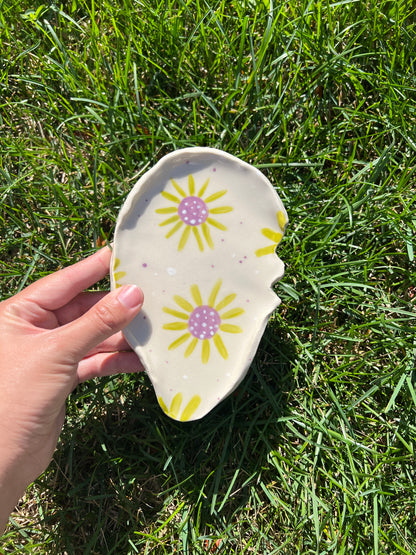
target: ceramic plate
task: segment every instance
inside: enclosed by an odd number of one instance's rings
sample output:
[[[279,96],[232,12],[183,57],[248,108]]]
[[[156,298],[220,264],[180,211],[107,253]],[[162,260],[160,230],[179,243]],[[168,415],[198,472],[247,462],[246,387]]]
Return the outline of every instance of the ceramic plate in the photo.
[[[130,193],[118,217],[114,240],[111,279],[113,289],[130,282],[142,287],[145,299],[141,313],[124,331],[125,337],[140,358],[151,380],[159,403],[164,412],[173,419],[183,421],[200,419],[237,387],[249,368],[270,315],[281,302],[270,287],[284,274],[284,264],[275,253],[288,221],[285,209],[273,186],[260,171],[231,155],[212,148],[188,148],[166,155],[149,171],[141,177]]]

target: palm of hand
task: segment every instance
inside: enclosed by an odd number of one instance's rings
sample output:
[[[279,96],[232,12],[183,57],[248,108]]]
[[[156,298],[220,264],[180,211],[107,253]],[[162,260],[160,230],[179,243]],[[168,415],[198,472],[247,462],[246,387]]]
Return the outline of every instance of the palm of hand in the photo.
[[[139,310],[141,302],[134,308],[126,309],[120,303],[121,295],[82,291],[107,274],[111,254],[109,249],[104,249],[85,260],[40,280],[15,296],[0,304],[0,425],[6,432],[1,441],[2,451],[10,454],[10,464],[18,465],[25,483],[29,483],[44,470],[51,458],[64,420],[66,398],[78,383],[92,377],[111,374],[117,371],[137,371],[142,369],[137,357],[129,348],[120,331]]]

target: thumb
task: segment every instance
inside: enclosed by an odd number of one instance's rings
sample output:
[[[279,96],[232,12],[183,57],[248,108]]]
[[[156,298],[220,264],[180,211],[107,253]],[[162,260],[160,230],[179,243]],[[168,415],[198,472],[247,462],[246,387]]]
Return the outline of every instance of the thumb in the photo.
[[[143,293],[136,285],[126,285],[109,293],[78,319],[60,328],[59,333],[63,345],[69,346],[70,352],[74,360],[72,362],[77,363],[92,349],[100,343],[125,327],[138,313],[143,303]]]

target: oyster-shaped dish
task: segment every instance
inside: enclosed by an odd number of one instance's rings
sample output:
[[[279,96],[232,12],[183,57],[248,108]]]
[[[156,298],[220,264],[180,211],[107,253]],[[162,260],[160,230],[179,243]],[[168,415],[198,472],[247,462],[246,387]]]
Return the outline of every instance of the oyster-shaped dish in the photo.
[[[236,388],[246,374],[254,356],[269,316],[281,301],[270,287],[284,274],[284,265],[274,252],[283,235],[288,219],[284,206],[271,184],[260,171],[233,156],[219,150],[208,148],[186,148],[165,156],[149,171],[141,177],[130,193],[119,215],[115,232],[111,276],[112,288],[126,284],[136,283],[145,292],[142,312],[122,332],[141,360],[153,384],[159,404],[166,414],[175,420],[186,421],[201,418]]]

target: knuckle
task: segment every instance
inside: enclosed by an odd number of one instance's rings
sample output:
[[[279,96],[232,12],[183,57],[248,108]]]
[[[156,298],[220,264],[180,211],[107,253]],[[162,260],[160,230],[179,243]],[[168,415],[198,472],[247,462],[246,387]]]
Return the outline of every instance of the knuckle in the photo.
[[[112,333],[118,326],[118,321],[110,307],[106,304],[98,304],[95,309],[96,319],[99,325],[103,332],[111,331]]]

